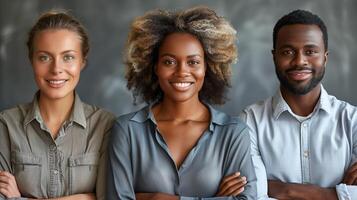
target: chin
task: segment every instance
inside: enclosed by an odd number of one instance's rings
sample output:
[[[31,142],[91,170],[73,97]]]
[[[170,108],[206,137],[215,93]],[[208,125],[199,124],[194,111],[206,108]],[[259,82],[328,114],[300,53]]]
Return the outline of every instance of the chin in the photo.
[[[63,99],[67,97],[71,94],[73,94],[73,90],[71,91],[41,91],[41,95],[42,95],[48,99],[54,100],[58,100]]]

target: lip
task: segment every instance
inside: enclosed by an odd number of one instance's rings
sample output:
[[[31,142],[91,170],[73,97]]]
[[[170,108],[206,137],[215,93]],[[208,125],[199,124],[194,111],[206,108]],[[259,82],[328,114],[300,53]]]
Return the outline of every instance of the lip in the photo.
[[[305,69],[303,70],[292,70],[287,73],[289,77],[293,80],[298,81],[303,81],[309,79],[312,75],[312,70],[309,70]]]
[[[63,87],[68,80],[69,79],[46,79],[46,81],[51,88],[59,88]]]
[[[193,82],[183,81],[181,82],[170,82],[171,85],[175,90],[183,92],[188,90],[194,83]]]

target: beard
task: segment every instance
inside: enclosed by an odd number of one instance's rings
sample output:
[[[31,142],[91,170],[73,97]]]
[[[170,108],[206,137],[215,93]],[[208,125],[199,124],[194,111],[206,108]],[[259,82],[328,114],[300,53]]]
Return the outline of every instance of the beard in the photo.
[[[304,95],[311,91],[314,88],[320,83],[324,76],[325,72],[325,66],[320,66],[322,67],[318,67],[319,71],[316,71],[316,69],[310,69],[312,73],[312,77],[308,82],[304,84],[300,82],[289,80],[288,76],[286,75],[289,71],[294,70],[303,70],[306,68],[296,67],[296,68],[283,71],[282,70],[278,70],[276,66],[275,70],[278,78],[280,82],[281,86],[285,88],[292,93],[298,95]]]

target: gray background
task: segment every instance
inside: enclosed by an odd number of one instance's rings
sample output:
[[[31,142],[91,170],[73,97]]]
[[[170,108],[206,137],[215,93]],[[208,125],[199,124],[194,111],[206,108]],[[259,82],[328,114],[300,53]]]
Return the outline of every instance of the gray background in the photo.
[[[173,1],[165,0],[109,0],[105,1],[91,0],[64,0],[60,1],[48,0],[0,0],[0,110],[25,102],[31,101],[36,88],[30,64],[27,58],[27,50],[25,44],[28,31],[40,13],[45,10],[53,8],[70,9],[74,15],[81,20],[88,30],[91,41],[91,48],[87,68],[82,72],[80,82],[77,89],[83,101],[106,108],[118,115],[129,112],[137,108],[133,106],[131,93],[126,89],[126,83],[124,77],[124,66],[122,62],[123,50],[127,35],[130,22],[137,16],[149,10],[156,8],[181,9],[197,5],[206,5],[216,10],[218,14],[226,17],[238,31],[239,62],[233,66],[232,86],[228,95],[230,99],[226,104],[217,108],[236,116],[245,106],[274,94],[278,85],[270,51],[272,47],[272,30],[275,23],[280,17],[290,11],[298,8],[311,10],[321,16],[328,27],[329,39],[329,56],[326,73],[323,83],[328,92],[357,106],[356,82],[357,68],[353,66],[357,60],[357,43],[356,39],[357,31],[357,0],[320,0],[310,1],[298,0],[202,0],[198,1],[180,0]]]

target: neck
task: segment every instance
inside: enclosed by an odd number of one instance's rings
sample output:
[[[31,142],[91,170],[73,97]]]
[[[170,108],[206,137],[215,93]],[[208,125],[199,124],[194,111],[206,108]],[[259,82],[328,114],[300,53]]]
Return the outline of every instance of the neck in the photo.
[[[39,100],[39,107],[41,115],[46,125],[52,124],[56,124],[61,126],[69,117],[74,101],[74,93],[63,98],[57,99],[52,99],[48,98],[40,93]],[[57,132],[53,133],[50,134],[54,135],[57,135]]]
[[[289,91],[285,88],[284,87],[280,87],[281,92],[282,96],[294,113],[300,116],[307,116],[311,113],[312,113],[320,97],[321,89],[321,85],[319,84],[309,92],[306,94],[302,95],[298,95],[293,93]]]
[[[156,120],[159,121],[163,120],[166,121],[209,121],[210,114],[208,109],[204,104],[200,102],[198,98],[189,101],[181,102],[175,102],[164,98],[162,102],[155,106],[154,105],[153,112]]]

